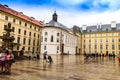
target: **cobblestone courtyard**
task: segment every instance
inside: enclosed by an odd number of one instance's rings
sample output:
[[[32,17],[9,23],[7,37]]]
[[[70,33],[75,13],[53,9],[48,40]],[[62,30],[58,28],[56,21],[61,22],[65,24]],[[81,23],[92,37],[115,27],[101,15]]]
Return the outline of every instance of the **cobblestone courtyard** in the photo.
[[[43,59],[42,59],[38,61],[32,61],[34,60],[29,61],[29,60],[18,61],[12,65],[12,71],[11,75],[0,75],[0,80],[120,80],[120,64],[118,62],[117,58],[105,58],[103,59],[99,58],[86,60],[85,61],[83,56],[69,55],[59,56],[61,55],[52,55],[53,61],[54,62],[50,64],[45,62],[43,64]]]

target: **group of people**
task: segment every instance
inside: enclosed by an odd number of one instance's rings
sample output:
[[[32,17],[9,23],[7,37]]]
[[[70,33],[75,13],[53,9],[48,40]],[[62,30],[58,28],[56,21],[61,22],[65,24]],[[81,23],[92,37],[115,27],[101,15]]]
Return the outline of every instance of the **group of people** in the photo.
[[[6,50],[0,52],[0,67],[1,69],[0,74],[10,74],[11,70],[12,63],[14,63],[15,62],[13,52],[12,54],[12,50],[6,48]]]
[[[32,53],[31,50],[28,54],[29,56],[28,57],[30,61],[31,59],[34,60],[39,60],[40,58],[40,57],[39,53],[34,53],[36,52]],[[49,55],[47,55],[47,51],[46,50],[43,54],[43,63],[44,61],[52,63],[53,61],[51,56]]]
[[[92,58],[98,58],[98,57],[102,58],[107,57],[111,58],[111,57],[115,58],[116,55],[113,53],[106,54],[100,53],[101,54],[95,53],[88,54],[84,53],[84,55],[85,59]]]
[[[39,60],[40,58],[40,57],[39,53],[35,53],[37,52],[32,53],[30,50],[28,54],[29,56],[28,57],[30,61],[31,59],[35,60]]]
[[[44,60],[42,61],[46,60],[44,61],[52,63],[53,61],[51,56],[49,55],[47,55],[47,51],[46,50],[43,54],[43,56]]]

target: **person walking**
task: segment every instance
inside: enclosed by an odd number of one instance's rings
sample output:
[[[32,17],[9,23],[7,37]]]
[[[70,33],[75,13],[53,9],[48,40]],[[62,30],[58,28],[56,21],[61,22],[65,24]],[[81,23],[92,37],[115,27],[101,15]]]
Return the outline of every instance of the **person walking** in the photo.
[[[37,55],[35,51],[33,55],[33,60],[36,60],[37,59]]]
[[[43,61],[44,63],[44,59],[47,63],[47,52],[46,50],[43,54],[43,59],[44,57]]]
[[[120,52],[118,55],[118,60],[120,64]]]
[[[14,63],[13,59],[14,61],[14,56],[12,52],[13,51],[9,49],[8,51],[8,55],[6,57],[6,67],[7,71],[6,69],[6,74],[11,74],[11,69],[12,63]]]
[[[1,52],[0,55],[0,65],[1,69],[0,73],[3,74],[5,71],[6,73],[6,68],[5,64],[6,56],[7,56],[5,52]]]
[[[32,57],[32,52],[30,51],[29,50],[28,57],[30,61]]]

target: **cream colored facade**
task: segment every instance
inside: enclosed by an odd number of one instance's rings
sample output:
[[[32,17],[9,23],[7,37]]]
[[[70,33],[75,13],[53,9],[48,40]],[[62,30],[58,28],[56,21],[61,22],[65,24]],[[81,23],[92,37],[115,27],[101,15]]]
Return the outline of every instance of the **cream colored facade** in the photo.
[[[119,30],[115,27],[113,28],[116,30],[107,30],[106,28],[106,31],[100,31],[86,32],[84,33],[83,31],[82,36],[82,53],[86,53],[91,54],[92,53],[96,53],[101,54],[99,53],[108,54],[113,54],[113,53],[117,55],[118,54],[120,53],[120,30]],[[112,24],[111,25],[112,27]]]
[[[4,26],[4,25],[8,25],[6,24],[11,23],[11,25],[14,30],[11,34],[13,36],[14,36],[15,39],[14,42],[13,50],[16,51],[20,51],[23,47],[24,49],[24,51],[27,52],[29,51],[40,52],[40,46],[41,32],[41,28],[42,24],[40,22],[41,26],[35,23],[34,23],[34,19],[33,19],[29,17],[24,15],[23,13],[20,13],[13,10],[13,12],[19,13],[15,15],[7,12],[4,12],[0,10],[0,36],[1,36],[5,33]],[[26,18],[30,19],[33,20],[33,22],[31,21],[26,20],[28,19],[25,20],[25,18]],[[16,15],[20,15],[23,17],[26,17],[23,19]],[[0,46],[2,45],[2,41],[0,38]],[[1,4],[0,6],[4,8]],[[25,16],[23,16],[21,15],[23,15]]]
[[[77,37],[77,49],[76,54],[82,54],[82,33],[78,32],[76,33]]]

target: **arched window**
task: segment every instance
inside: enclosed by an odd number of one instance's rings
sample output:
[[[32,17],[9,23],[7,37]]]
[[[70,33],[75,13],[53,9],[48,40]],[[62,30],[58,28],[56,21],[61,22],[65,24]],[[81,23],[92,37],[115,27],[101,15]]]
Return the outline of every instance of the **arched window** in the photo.
[[[45,51],[47,48],[45,44],[44,49]]]
[[[53,42],[53,34],[51,37],[51,42]]]

